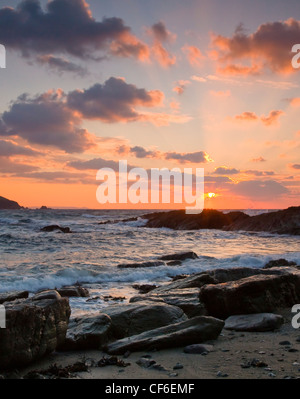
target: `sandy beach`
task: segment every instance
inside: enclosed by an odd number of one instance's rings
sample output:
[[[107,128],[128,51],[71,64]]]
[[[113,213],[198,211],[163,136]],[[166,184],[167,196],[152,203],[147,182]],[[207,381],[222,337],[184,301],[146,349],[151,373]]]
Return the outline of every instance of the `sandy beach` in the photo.
[[[70,378],[79,379],[115,379],[187,379],[272,379],[299,378],[300,372],[300,361],[299,357],[300,343],[300,331],[293,328],[291,324],[292,314],[290,309],[282,309],[276,313],[283,316],[285,322],[279,330],[272,332],[251,333],[247,332],[233,332],[224,329],[218,339],[204,344],[214,345],[212,351],[206,355],[184,353],[182,348],[149,352],[139,352],[131,353],[126,359],[122,356],[117,357],[127,363],[131,363],[126,367],[111,366],[101,367],[89,367],[87,372],[74,373]],[[9,375],[14,378],[23,378],[30,372],[37,370],[46,370],[53,364],[64,367],[80,361],[90,365],[92,361],[98,362],[103,356],[110,357],[104,352],[92,350],[94,351],[64,352],[56,352],[30,366]],[[161,365],[165,370],[153,367],[142,367],[136,363],[143,357],[155,361],[157,365]],[[258,360],[258,366],[249,366],[253,359]],[[173,369],[176,364],[183,365],[181,369]]]

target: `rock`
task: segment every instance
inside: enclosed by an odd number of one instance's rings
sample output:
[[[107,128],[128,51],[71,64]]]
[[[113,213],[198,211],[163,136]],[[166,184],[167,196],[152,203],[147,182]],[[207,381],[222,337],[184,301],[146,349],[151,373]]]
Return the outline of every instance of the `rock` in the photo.
[[[161,261],[147,261],[149,262],[134,263],[124,264],[120,264],[116,267],[124,269],[129,268],[138,268],[155,267],[165,265],[165,263]]]
[[[136,284],[132,285],[133,288],[139,291],[140,294],[145,294],[153,290],[158,287],[156,285],[148,284]]]
[[[132,297],[129,302],[134,303],[147,300],[153,302],[163,302],[167,304],[179,307],[189,318],[197,316],[205,315],[206,311],[205,307],[199,301],[199,288],[191,288],[187,289],[183,289],[173,290],[166,292],[156,292],[156,290],[152,291],[146,297],[142,295]]]
[[[71,229],[68,227],[61,227],[57,225],[53,225],[49,226],[46,226],[40,229],[41,232],[48,232],[59,231],[65,233],[71,233]]]
[[[62,288],[57,290],[62,297],[89,297],[89,293],[88,289],[85,288],[78,285],[74,285],[76,286],[68,286],[62,287]]]
[[[281,259],[283,258],[276,260],[272,260],[267,263],[264,267],[264,269],[269,269],[274,267],[291,266],[295,266],[296,264],[296,263],[292,261],[288,261],[285,259]]]
[[[1,196],[0,197],[0,209],[15,210],[22,209],[22,208],[17,202],[13,201],[12,201]]]
[[[215,284],[216,280],[208,274],[206,273],[202,273],[194,275],[193,275],[183,279],[179,279],[168,284],[163,285],[152,291],[152,294],[167,292],[171,292],[173,290],[178,290],[190,288],[200,288],[205,285],[208,284]]]
[[[280,345],[288,346],[291,345],[291,342],[289,341],[283,341],[279,342],[279,346]]]
[[[87,315],[70,319],[65,341],[59,348],[61,351],[95,349],[100,349],[102,345],[108,342],[110,332],[112,323],[110,317],[103,313],[101,314],[91,316]]]
[[[174,261],[169,261],[165,264],[168,266],[177,266],[182,265],[182,262],[179,260],[172,260]]]
[[[107,345],[104,349],[110,354],[124,354],[127,350],[131,352],[158,349],[156,350],[186,346],[192,342],[197,343],[201,343],[210,340],[216,339],[219,335],[224,325],[223,321],[210,317],[204,317],[200,316],[182,322],[158,328],[127,338],[122,339]]]
[[[198,257],[198,256],[195,252],[189,251],[191,252],[184,252],[167,255],[162,256],[159,258],[158,259],[166,261],[180,261],[188,259],[197,259]]]
[[[182,364],[178,363],[173,367],[173,370],[177,370],[185,368],[184,367]]]
[[[233,224],[226,228],[226,230],[233,230],[256,231],[262,231],[280,234],[285,234],[300,235],[300,206],[297,207],[291,207],[287,209],[278,211],[270,212],[235,221]]]
[[[151,359],[143,358],[143,357],[139,359],[136,363],[137,364],[141,367],[146,368],[148,368],[154,365],[155,363],[156,365],[156,361],[155,361]]]
[[[202,354],[211,352],[213,350],[213,346],[212,345],[196,344],[192,344],[194,345],[189,345],[184,348],[184,353],[191,354]]]
[[[60,294],[55,290],[47,290],[36,294],[32,298],[33,301],[38,301],[47,299],[58,300],[61,298]]]
[[[143,301],[144,302],[131,303],[127,305],[113,305],[105,308],[105,313],[112,319],[112,333],[113,337],[120,338],[131,336],[156,328],[184,321],[188,318],[179,307],[169,305],[163,302],[158,303]]]
[[[248,219],[250,217],[242,212],[230,212],[226,214],[215,210],[205,209],[199,214],[187,214],[184,210],[165,212],[157,212],[142,216],[143,219],[147,219],[146,227],[155,228],[161,228],[163,227],[178,230],[186,230],[209,229],[221,229],[225,226],[229,226],[234,222],[240,220]]]
[[[69,317],[71,312],[68,299],[62,298],[58,295],[55,299],[40,299],[34,298],[16,300],[12,302],[6,302],[5,306],[6,310],[6,329],[0,329],[0,368],[7,369],[21,367],[27,365],[53,351],[64,342],[68,324]]]
[[[266,313],[273,312],[278,308],[291,307],[300,301],[300,274],[297,269],[293,269],[295,272],[276,275],[258,275],[249,277],[236,281],[219,284],[203,286],[200,290],[200,300],[205,306],[209,315],[225,319],[232,315],[236,315],[256,313]]]
[[[13,301],[17,299],[23,299],[28,298],[29,292],[27,291],[12,291],[14,292],[0,293],[0,304],[2,304],[5,302],[9,302]]]
[[[225,329],[229,330],[240,331],[256,332],[273,331],[279,328],[284,322],[283,316],[270,313],[258,313],[260,314],[239,315],[235,316],[231,316],[225,320]]]

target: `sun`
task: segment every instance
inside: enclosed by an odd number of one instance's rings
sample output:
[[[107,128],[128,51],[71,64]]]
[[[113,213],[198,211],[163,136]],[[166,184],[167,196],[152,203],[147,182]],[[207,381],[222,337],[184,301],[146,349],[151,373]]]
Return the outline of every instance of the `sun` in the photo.
[[[208,198],[213,198],[217,195],[214,193],[209,193],[207,194]]]

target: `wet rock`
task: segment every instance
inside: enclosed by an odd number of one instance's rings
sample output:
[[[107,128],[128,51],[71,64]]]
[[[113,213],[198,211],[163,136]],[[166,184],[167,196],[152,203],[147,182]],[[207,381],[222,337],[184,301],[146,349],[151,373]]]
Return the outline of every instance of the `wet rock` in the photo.
[[[182,252],[169,255],[165,255],[158,258],[161,260],[168,261],[180,261],[188,259],[197,259],[198,257],[198,256],[195,252],[189,251],[191,252]]]
[[[120,359],[115,356],[110,356],[112,357],[104,357],[98,361],[97,366],[100,367],[113,366],[122,367],[126,367],[132,365],[129,363],[127,363]]]
[[[102,313],[103,314],[95,315],[91,316],[87,315],[71,319],[70,320],[66,336],[64,343],[60,345],[59,350],[65,351],[93,349],[100,349],[102,345],[108,342],[109,337],[112,323],[110,317]]]
[[[287,261],[286,259],[280,258],[282,259],[273,260],[269,261],[264,267],[264,269],[269,269],[274,267],[291,266],[295,266],[296,264],[296,263],[292,261]]]
[[[280,345],[288,346],[291,345],[291,342],[286,340],[287,341],[283,341],[279,342],[279,346]]]
[[[149,262],[133,263],[124,264],[120,264],[116,267],[123,269],[132,268],[141,268],[156,267],[160,266],[165,265],[165,263],[161,261],[147,261]]]
[[[121,338],[137,334],[160,327],[180,322],[186,320],[187,317],[182,310],[178,307],[166,304],[167,303],[156,303],[144,301],[143,302],[131,303],[127,305],[115,305],[105,308],[105,313],[111,318],[112,324],[112,335],[117,338]]]
[[[296,268],[293,273],[287,273],[276,275],[258,275],[227,283],[203,286],[200,290],[200,300],[205,306],[209,315],[225,319],[232,315],[239,315],[255,313],[268,313],[273,312],[279,308],[291,307],[300,301],[300,273]]]
[[[269,313],[258,313],[260,314],[239,315],[235,316],[231,316],[225,320],[225,329],[237,331],[258,332],[273,331],[279,328],[284,322],[283,316]]]
[[[9,302],[13,301],[17,299],[24,299],[28,298],[29,292],[27,291],[11,291],[13,292],[1,293],[0,294],[0,304],[2,304],[5,302]]]
[[[223,321],[210,317],[203,317],[199,316],[182,322],[158,328],[127,338],[122,339],[107,345],[104,349],[111,354],[123,354],[128,350],[132,352],[146,350],[163,349],[186,346],[192,342],[197,343],[201,343],[207,341],[216,339],[219,335],[224,325]]]
[[[182,364],[178,363],[173,367],[173,370],[177,370],[185,368],[184,367]]]
[[[41,232],[48,232],[59,231],[63,233],[71,233],[71,229],[68,227],[63,227],[56,225],[49,225],[51,226],[46,226],[40,229]]]
[[[160,293],[165,292],[170,292],[174,290],[178,290],[190,288],[200,288],[205,285],[208,284],[214,284],[216,283],[215,279],[208,274],[206,273],[200,273],[202,274],[198,274],[187,277],[183,279],[179,279],[168,284],[163,285],[152,291],[152,294]]]
[[[19,367],[27,365],[40,358],[54,351],[58,346],[64,342],[66,334],[69,318],[71,312],[68,299],[63,297],[62,299],[58,293],[54,294],[48,298],[43,296],[26,299],[21,299],[10,302],[6,302],[6,329],[0,329],[0,368],[7,369]]]
[[[74,285],[76,286],[68,286],[62,287],[62,288],[57,290],[62,297],[89,297],[89,290],[79,285]]]
[[[131,286],[133,287],[133,288],[139,291],[140,294],[145,294],[157,288],[157,285],[151,284],[135,284]]]

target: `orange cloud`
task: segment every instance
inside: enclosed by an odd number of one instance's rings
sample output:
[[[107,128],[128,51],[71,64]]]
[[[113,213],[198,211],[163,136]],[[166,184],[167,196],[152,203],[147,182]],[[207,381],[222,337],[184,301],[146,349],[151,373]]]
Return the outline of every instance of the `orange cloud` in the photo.
[[[290,101],[290,105],[292,105],[294,107],[299,107],[300,105],[300,99],[299,97],[297,98],[292,98]]]
[[[210,91],[210,94],[216,97],[225,98],[230,97],[231,95],[231,94],[230,90],[225,90],[227,91]]]
[[[254,33],[247,35],[241,25],[237,28],[232,37],[226,37],[219,35],[212,35],[212,42],[213,50],[210,56],[217,60],[219,72],[229,75],[249,75],[262,73],[267,70],[280,74],[290,74],[295,72],[291,62],[292,58],[292,54],[291,50],[293,45],[299,42],[300,32],[300,21],[291,18],[287,20],[262,24],[258,28]],[[245,66],[244,62],[248,63]]]
[[[242,114],[238,115],[235,116],[235,120],[240,121],[244,121],[249,122],[256,121],[260,120],[265,126],[269,126],[273,125],[277,123],[280,116],[285,114],[284,113],[284,112],[280,110],[272,110],[274,111],[270,111],[269,115],[267,116],[262,115],[261,117],[257,116],[254,112],[243,112]]]
[[[200,66],[202,62],[205,57],[202,53],[200,49],[195,46],[184,45],[186,46],[182,47],[182,51],[185,53],[190,64],[191,65],[195,67],[196,67]]]

